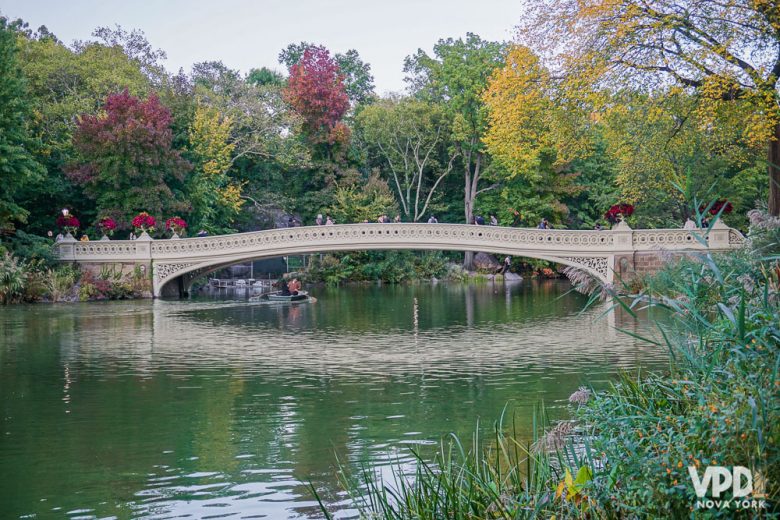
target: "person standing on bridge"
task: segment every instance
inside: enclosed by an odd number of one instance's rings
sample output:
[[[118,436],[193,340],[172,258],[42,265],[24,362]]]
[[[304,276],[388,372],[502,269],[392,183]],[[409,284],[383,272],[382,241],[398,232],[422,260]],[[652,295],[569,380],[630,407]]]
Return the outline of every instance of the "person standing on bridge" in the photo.
[[[326,225],[334,225],[335,223],[329,215],[326,218],[325,226]]]
[[[401,223],[401,218],[400,214],[397,214],[394,220],[394,223]]]
[[[498,226],[499,224],[499,223],[496,216],[493,214],[491,214],[490,217],[490,225],[494,226]]]
[[[430,224],[434,224],[439,222],[438,221],[434,215],[431,215],[428,220],[429,225]]]
[[[323,225],[324,223],[322,214],[318,214],[316,218],[315,223],[318,226]]]

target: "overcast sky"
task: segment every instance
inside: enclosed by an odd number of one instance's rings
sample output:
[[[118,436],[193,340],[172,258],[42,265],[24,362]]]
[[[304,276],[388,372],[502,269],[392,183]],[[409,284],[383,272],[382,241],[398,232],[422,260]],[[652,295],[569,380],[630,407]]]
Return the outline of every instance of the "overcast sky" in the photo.
[[[342,52],[354,47],[371,66],[378,92],[399,91],[404,88],[402,66],[404,57],[421,48],[429,51],[439,38],[464,36],[466,32],[474,32],[487,39],[508,41],[521,15],[518,0],[318,0],[159,0],[155,1],[101,0],[1,0],[0,13],[10,18],[22,18],[34,29],[45,24],[60,40],[69,43],[77,39],[87,39],[96,27],[120,24],[125,29],[142,29],[154,47],[163,49],[168,55],[166,67],[173,72],[182,67],[188,72],[192,63],[210,60],[221,60],[228,66],[245,72],[254,67],[267,66],[282,70],[277,61],[278,52],[290,42],[306,41],[323,44],[333,52]]]

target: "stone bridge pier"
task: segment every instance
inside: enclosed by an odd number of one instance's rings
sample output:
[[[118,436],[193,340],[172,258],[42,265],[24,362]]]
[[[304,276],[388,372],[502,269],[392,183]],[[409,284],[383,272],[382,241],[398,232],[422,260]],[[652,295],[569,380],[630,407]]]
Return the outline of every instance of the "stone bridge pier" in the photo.
[[[540,259],[578,268],[605,283],[656,270],[673,256],[708,251],[725,251],[742,246],[744,236],[718,221],[708,230],[661,229],[635,230],[621,222],[611,230],[549,230],[456,224],[401,223],[397,224],[354,224],[289,228],[197,238],[153,240],[146,234],[134,241],[118,240],[78,242],[70,238],[56,244],[57,253],[61,261],[78,263],[87,268],[98,269],[106,265],[119,266],[122,270],[142,268],[150,275],[154,297],[186,294],[195,279],[223,267],[256,259],[302,254],[365,250],[427,250],[488,252],[499,255]]]

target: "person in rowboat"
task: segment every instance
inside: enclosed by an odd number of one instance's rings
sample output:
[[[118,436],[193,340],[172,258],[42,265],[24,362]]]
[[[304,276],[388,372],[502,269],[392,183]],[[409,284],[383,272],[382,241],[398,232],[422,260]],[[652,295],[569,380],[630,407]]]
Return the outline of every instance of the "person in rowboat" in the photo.
[[[280,291],[280,295],[283,296],[290,296],[291,294],[289,287],[288,281],[286,280],[286,276],[281,277],[276,284]]]

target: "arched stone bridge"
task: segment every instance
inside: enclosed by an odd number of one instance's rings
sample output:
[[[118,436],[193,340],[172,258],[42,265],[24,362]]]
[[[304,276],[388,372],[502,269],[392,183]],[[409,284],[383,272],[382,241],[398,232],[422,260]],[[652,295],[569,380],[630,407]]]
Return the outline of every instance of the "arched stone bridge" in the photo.
[[[73,261],[90,266],[111,264],[126,267],[144,266],[151,272],[154,297],[159,297],[170,282],[177,280],[179,293],[186,292],[195,278],[220,268],[254,259],[311,253],[324,253],[355,250],[436,250],[477,251],[547,260],[582,269],[604,282],[612,282],[616,274],[653,269],[663,262],[661,251],[680,253],[705,250],[720,251],[738,247],[745,240],[739,232],[717,222],[708,232],[705,246],[693,234],[703,232],[674,229],[633,230],[623,222],[611,230],[548,230],[455,224],[402,223],[398,224],[354,224],[287,228],[198,238],[153,240],[145,236],[134,241],[120,240],[80,242],[70,239],[57,243],[58,258],[63,261]]]

